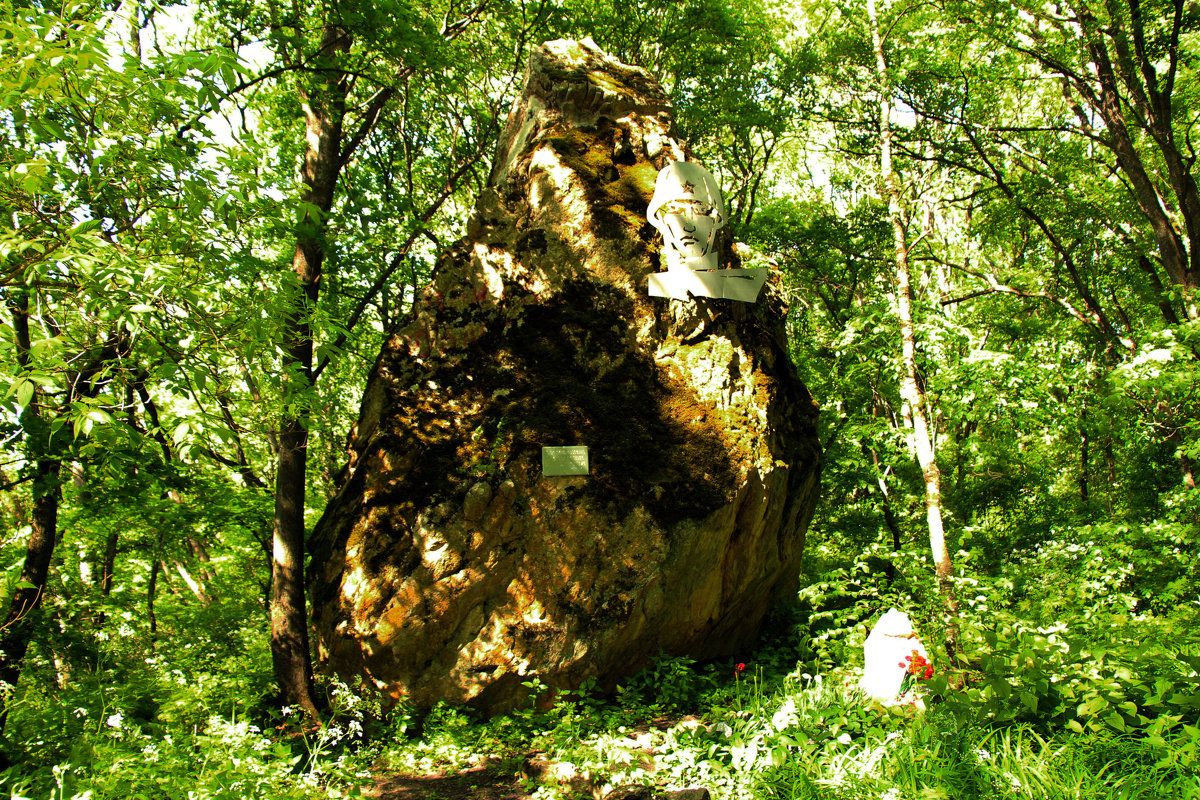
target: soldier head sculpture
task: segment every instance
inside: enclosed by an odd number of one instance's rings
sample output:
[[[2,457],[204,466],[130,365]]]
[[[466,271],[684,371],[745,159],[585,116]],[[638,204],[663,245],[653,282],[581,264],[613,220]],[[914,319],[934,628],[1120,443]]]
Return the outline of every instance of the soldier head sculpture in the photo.
[[[716,231],[727,222],[727,212],[719,186],[710,172],[700,165],[686,162],[675,162],[663,168],[657,176],[655,191],[647,211],[647,219],[663,235],[666,245],[664,249],[670,270],[685,268],[695,270],[713,269],[717,267],[717,254],[715,250]]]

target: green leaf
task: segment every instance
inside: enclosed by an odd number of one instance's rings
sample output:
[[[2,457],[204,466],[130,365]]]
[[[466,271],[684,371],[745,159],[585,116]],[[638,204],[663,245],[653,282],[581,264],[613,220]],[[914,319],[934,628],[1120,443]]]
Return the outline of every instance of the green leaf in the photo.
[[[85,415],[76,416],[72,419],[73,435],[75,440],[90,433],[94,423],[92,419]]]

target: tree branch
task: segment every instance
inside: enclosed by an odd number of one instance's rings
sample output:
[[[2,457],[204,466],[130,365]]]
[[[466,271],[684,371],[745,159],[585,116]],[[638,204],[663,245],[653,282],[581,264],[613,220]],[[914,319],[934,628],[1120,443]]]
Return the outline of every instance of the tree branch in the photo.
[[[383,270],[356,305],[345,325],[332,344],[332,350],[336,351],[344,345],[350,332],[360,320],[366,310],[402,263],[404,258],[416,240],[424,231],[423,224],[430,220],[457,188],[464,175],[483,157],[485,150],[484,143],[485,137],[481,137],[475,152],[462,162],[436,196],[416,220],[422,224],[412,231],[393,256],[387,267]],[[312,371],[312,378],[314,382],[329,363],[331,358],[325,355]]]

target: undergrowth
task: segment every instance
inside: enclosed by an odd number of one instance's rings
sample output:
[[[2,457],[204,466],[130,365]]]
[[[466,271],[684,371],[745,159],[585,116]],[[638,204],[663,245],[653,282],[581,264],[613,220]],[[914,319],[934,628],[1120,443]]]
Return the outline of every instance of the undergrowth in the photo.
[[[701,664],[664,655],[607,697],[590,687],[486,721],[442,703],[422,716],[402,706],[384,715],[375,702],[339,683],[325,685],[330,709],[323,727],[307,729],[288,715],[272,712],[260,693],[270,684],[259,636],[245,635],[242,655],[185,673],[171,655],[119,639],[97,649],[106,656],[67,689],[27,688],[14,706],[9,743],[21,747],[27,758],[0,776],[6,798],[69,800],[116,798],[303,798],[356,796],[378,771],[421,774],[461,770],[486,764],[525,778],[525,789],[536,800],[592,797],[618,786],[707,787],[717,800],[827,798],[886,800],[937,798],[1200,798],[1199,639],[1191,608],[1167,617],[1098,615],[1069,629],[1031,629],[1011,621],[994,627],[958,664],[934,654],[937,675],[926,684],[925,709],[870,703],[858,692],[855,662],[809,672],[826,661],[809,617],[782,618],[759,651],[741,661]],[[540,772],[528,769],[531,758],[549,766]]]
[[[703,664],[663,654],[607,696],[588,683],[573,693],[554,695],[532,674],[530,705],[488,721],[443,703],[422,714],[402,704],[385,712],[376,697],[358,687],[325,681],[323,724],[313,727],[273,702],[265,621],[256,600],[227,592],[223,603],[178,605],[173,623],[189,637],[151,636],[118,598],[69,609],[76,617],[106,620],[93,634],[64,635],[66,607],[51,609],[11,702],[3,749],[16,762],[0,775],[0,796],[15,800],[102,800],[131,797],[187,800],[336,798],[357,796],[380,773],[430,774],[482,766],[513,776],[537,800],[596,797],[617,786],[707,787],[716,800],[999,798],[1200,798],[1200,615],[1195,601],[1141,611],[1133,590],[1081,608],[1030,608],[1018,588],[997,579],[975,585],[961,612],[958,658],[949,659],[921,587],[885,580],[875,561],[865,560],[818,575],[792,608],[769,619],[760,649],[731,660]],[[909,610],[929,648],[936,674],[924,684],[922,706],[871,703],[858,692],[863,642],[870,623],[892,603]],[[1084,576],[1090,581],[1105,568],[1098,560]]]

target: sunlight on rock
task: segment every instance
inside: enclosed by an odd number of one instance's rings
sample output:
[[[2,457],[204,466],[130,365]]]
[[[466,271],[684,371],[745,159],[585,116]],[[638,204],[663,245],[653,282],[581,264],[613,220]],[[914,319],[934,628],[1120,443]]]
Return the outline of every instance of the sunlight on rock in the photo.
[[[671,102],[648,73],[614,60],[586,42],[554,44],[534,51],[524,91],[501,138],[491,178],[468,221],[468,236],[442,253],[432,280],[386,344],[368,383],[345,481],[313,533],[311,582],[317,650],[324,667],[348,676],[363,676],[424,708],[444,699],[501,711],[525,700],[529,675],[556,691],[595,675],[605,687],[642,667],[663,649],[708,658],[734,653],[754,640],[771,600],[795,588],[822,455],[815,429],[816,407],[784,348],[786,307],[777,272],[754,305],[705,298],[683,301],[649,297],[646,278],[662,265],[645,213],[664,161],[690,159],[686,146],[671,137]],[[588,474],[547,477],[541,468],[543,447],[588,447]],[[731,267],[748,250],[713,241]]]

